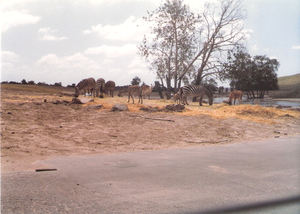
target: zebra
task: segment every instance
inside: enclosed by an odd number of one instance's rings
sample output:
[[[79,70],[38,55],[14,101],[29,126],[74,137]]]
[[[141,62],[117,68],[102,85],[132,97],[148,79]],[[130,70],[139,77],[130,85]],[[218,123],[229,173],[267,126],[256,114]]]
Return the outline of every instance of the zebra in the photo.
[[[130,86],[127,88],[128,94],[128,104],[130,100],[130,95],[133,101],[133,105],[134,103],[133,95],[137,94],[139,96],[139,100],[138,103],[142,102],[140,103],[143,104],[142,89],[143,88],[138,85],[132,85],[134,86]]]
[[[184,105],[187,104],[188,106],[187,100],[187,96],[190,95],[193,97],[197,97],[200,96],[200,98],[199,105],[202,106],[202,100],[204,95],[206,95],[209,99],[209,105],[212,105],[213,101],[213,95],[208,89],[203,86],[195,85],[188,85],[180,88],[180,93],[182,100],[182,101]]]
[[[106,83],[105,84],[105,93],[107,97],[109,92],[110,94],[110,96],[113,97],[114,95],[115,86],[115,82],[110,80]]]
[[[89,79],[84,79],[78,83],[75,87],[75,97],[78,97],[80,93],[81,90],[84,90],[84,96],[85,94],[87,89],[88,93],[91,92],[91,95],[95,97],[95,89],[96,83],[94,78],[87,78]]]
[[[105,80],[103,78],[99,78],[98,80],[97,78],[96,85],[96,96],[98,97],[100,91],[100,98],[103,98],[103,94],[105,91]]]

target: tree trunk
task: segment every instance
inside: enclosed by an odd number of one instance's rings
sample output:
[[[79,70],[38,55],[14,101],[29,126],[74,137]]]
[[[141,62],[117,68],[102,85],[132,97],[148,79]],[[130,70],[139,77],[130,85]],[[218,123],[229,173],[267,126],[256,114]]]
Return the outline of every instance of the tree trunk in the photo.
[[[251,96],[248,90],[247,92],[246,95],[247,93],[247,98],[250,99],[251,99]]]
[[[160,81],[155,81],[155,85],[161,99],[164,99],[163,95],[160,89],[159,82]]]
[[[171,99],[171,78],[166,76],[167,91],[165,92],[166,96],[166,98],[167,100]]]
[[[202,77],[202,73],[204,72],[201,71],[201,67],[200,69],[199,67],[197,76],[196,80],[195,85],[200,85],[201,83]],[[193,97],[192,101],[195,102],[196,102],[197,97]]]

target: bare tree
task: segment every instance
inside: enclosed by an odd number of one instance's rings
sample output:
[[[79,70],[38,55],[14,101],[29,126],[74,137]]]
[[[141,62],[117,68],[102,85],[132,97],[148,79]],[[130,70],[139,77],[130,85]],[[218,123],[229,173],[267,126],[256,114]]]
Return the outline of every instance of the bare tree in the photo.
[[[148,40],[144,36],[143,44],[139,45],[139,54],[145,57],[150,64],[149,68],[156,72],[157,76],[164,88],[164,82],[165,80],[167,89],[166,94],[168,100],[171,96],[171,80],[174,79],[174,87],[177,88],[178,80],[184,70],[184,66],[188,63],[188,59],[193,56],[194,47],[192,45],[191,41],[195,40],[195,28],[196,24],[199,20],[199,17],[190,12],[188,5],[183,5],[182,0],[167,0],[165,4],[164,4],[155,11],[149,12],[147,17],[144,17],[144,20],[152,24],[152,33],[154,37],[149,45]]]
[[[202,21],[199,30],[199,47],[192,60],[188,64],[186,68],[179,78],[183,78],[185,74],[189,71],[192,66],[197,66],[196,79],[195,84],[199,85],[204,77],[211,75],[223,75],[223,72],[221,62],[226,60],[225,59],[227,52],[244,41],[246,37],[246,33],[243,28],[243,20],[246,16],[242,4],[242,0],[221,0],[219,8],[212,4],[206,3],[203,11],[201,14]],[[217,11],[221,11],[218,14]]]
[[[173,80],[175,91],[180,88],[182,80],[186,81],[190,78],[195,79],[196,86],[200,84],[202,79],[209,75],[213,75],[217,76],[223,74],[221,62],[225,61],[226,53],[236,45],[242,42],[246,36],[243,30],[243,20],[245,17],[245,12],[241,4],[241,0],[221,0],[219,7],[213,4],[206,3],[203,10],[200,15],[196,15],[190,11],[188,6],[183,4],[183,0],[168,0],[154,12],[148,12],[148,16],[143,19],[152,24],[152,34],[155,36],[149,42],[145,36],[142,44],[138,46],[140,55],[144,56],[150,64],[150,70],[155,71],[163,86],[165,80],[167,89],[166,94],[169,100],[171,96],[171,80]]]

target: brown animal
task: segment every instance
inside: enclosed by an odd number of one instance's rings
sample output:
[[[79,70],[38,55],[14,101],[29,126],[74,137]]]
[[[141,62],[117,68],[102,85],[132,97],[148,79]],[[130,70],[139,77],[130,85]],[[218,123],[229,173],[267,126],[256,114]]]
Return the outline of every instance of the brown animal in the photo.
[[[134,103],[133,95],[135,95],[135,94],[139,96],[139,101],[137,102],[142,104],[143,102],[142,91],[142,87],[141,87],[137,85],[132,85],[134,86],[130,86],[127,88],[128,94],[128,102],[130,101],[130,97],[131,97],[133,101],[133,105]]]
[[[145,94],[144,93],[145,91],[150,89],[150,86],[148,85],[143,85],[141,86],[142,94],[142,95],[145,100]]]
[[[240,105],[242,101],[243,92],[242,94],[242,91],[239,91],[235,90],[236,91],[232,91],[229,95],[229,105],[232,105],[232,100],[234,100],[234,106],[237,98],[238,101]]]
[[[150,95],[152,91],[154,86],[151,84],[151,86],[146,85],[142,86],[142,91],[144,100],[148,95],[148,97],[149,101],[150,99]]]
[[[100,93],[100,98],[103,98],[103,94],[105,91],[105,80],[103,78],[99,78],[98,80],[97,78],[96,85],[96,96],[97,96],[99,95],[99,91]]]
[[[181,98],[180,92],[176,92],[178,93],[174,94],[174,97],[173,97],[176,104],[178,103],[179,105]]]
[[[105,93],[107,97],[109,92],[111,98],[112,97],[114,96],[115,85],[115,82],[114,81],[110,81],[110,79],[105,85]]]
[[[84,96],[86,93],[86,91],[91,92],[91,95],[95,97],[95,93],[96,83],[94,78],[87,78],[89,79],[84,79],[78,83],[75,87],[75,97],[78,97],[80,93],[81,90],[84,90]]]

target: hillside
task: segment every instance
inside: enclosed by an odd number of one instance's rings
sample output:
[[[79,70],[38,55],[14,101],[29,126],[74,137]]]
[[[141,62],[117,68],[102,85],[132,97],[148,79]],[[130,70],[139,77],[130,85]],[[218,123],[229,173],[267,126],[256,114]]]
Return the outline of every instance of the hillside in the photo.
[[[0,84],[1,88],[1,90],[6,89],[6,90],[31,92],[50,93],[74,93],[74,88],[68,87],[55,86],[43,85],[33,85],[25,84],[27,85],[21,84],[2,84],[4,83]]]
[[[293,90],[300,89],[300,74],[296,74],[296,75],[280,77],[278,79],[278,83],[281,91],[282,90],[289,90],[287,91]]]
[[[278,79],[279,90],[277,91],[271,91],[269,95],[274,98],[299,98],[300,96],[300,74],[297,74],[295,75],[280,77]]]

